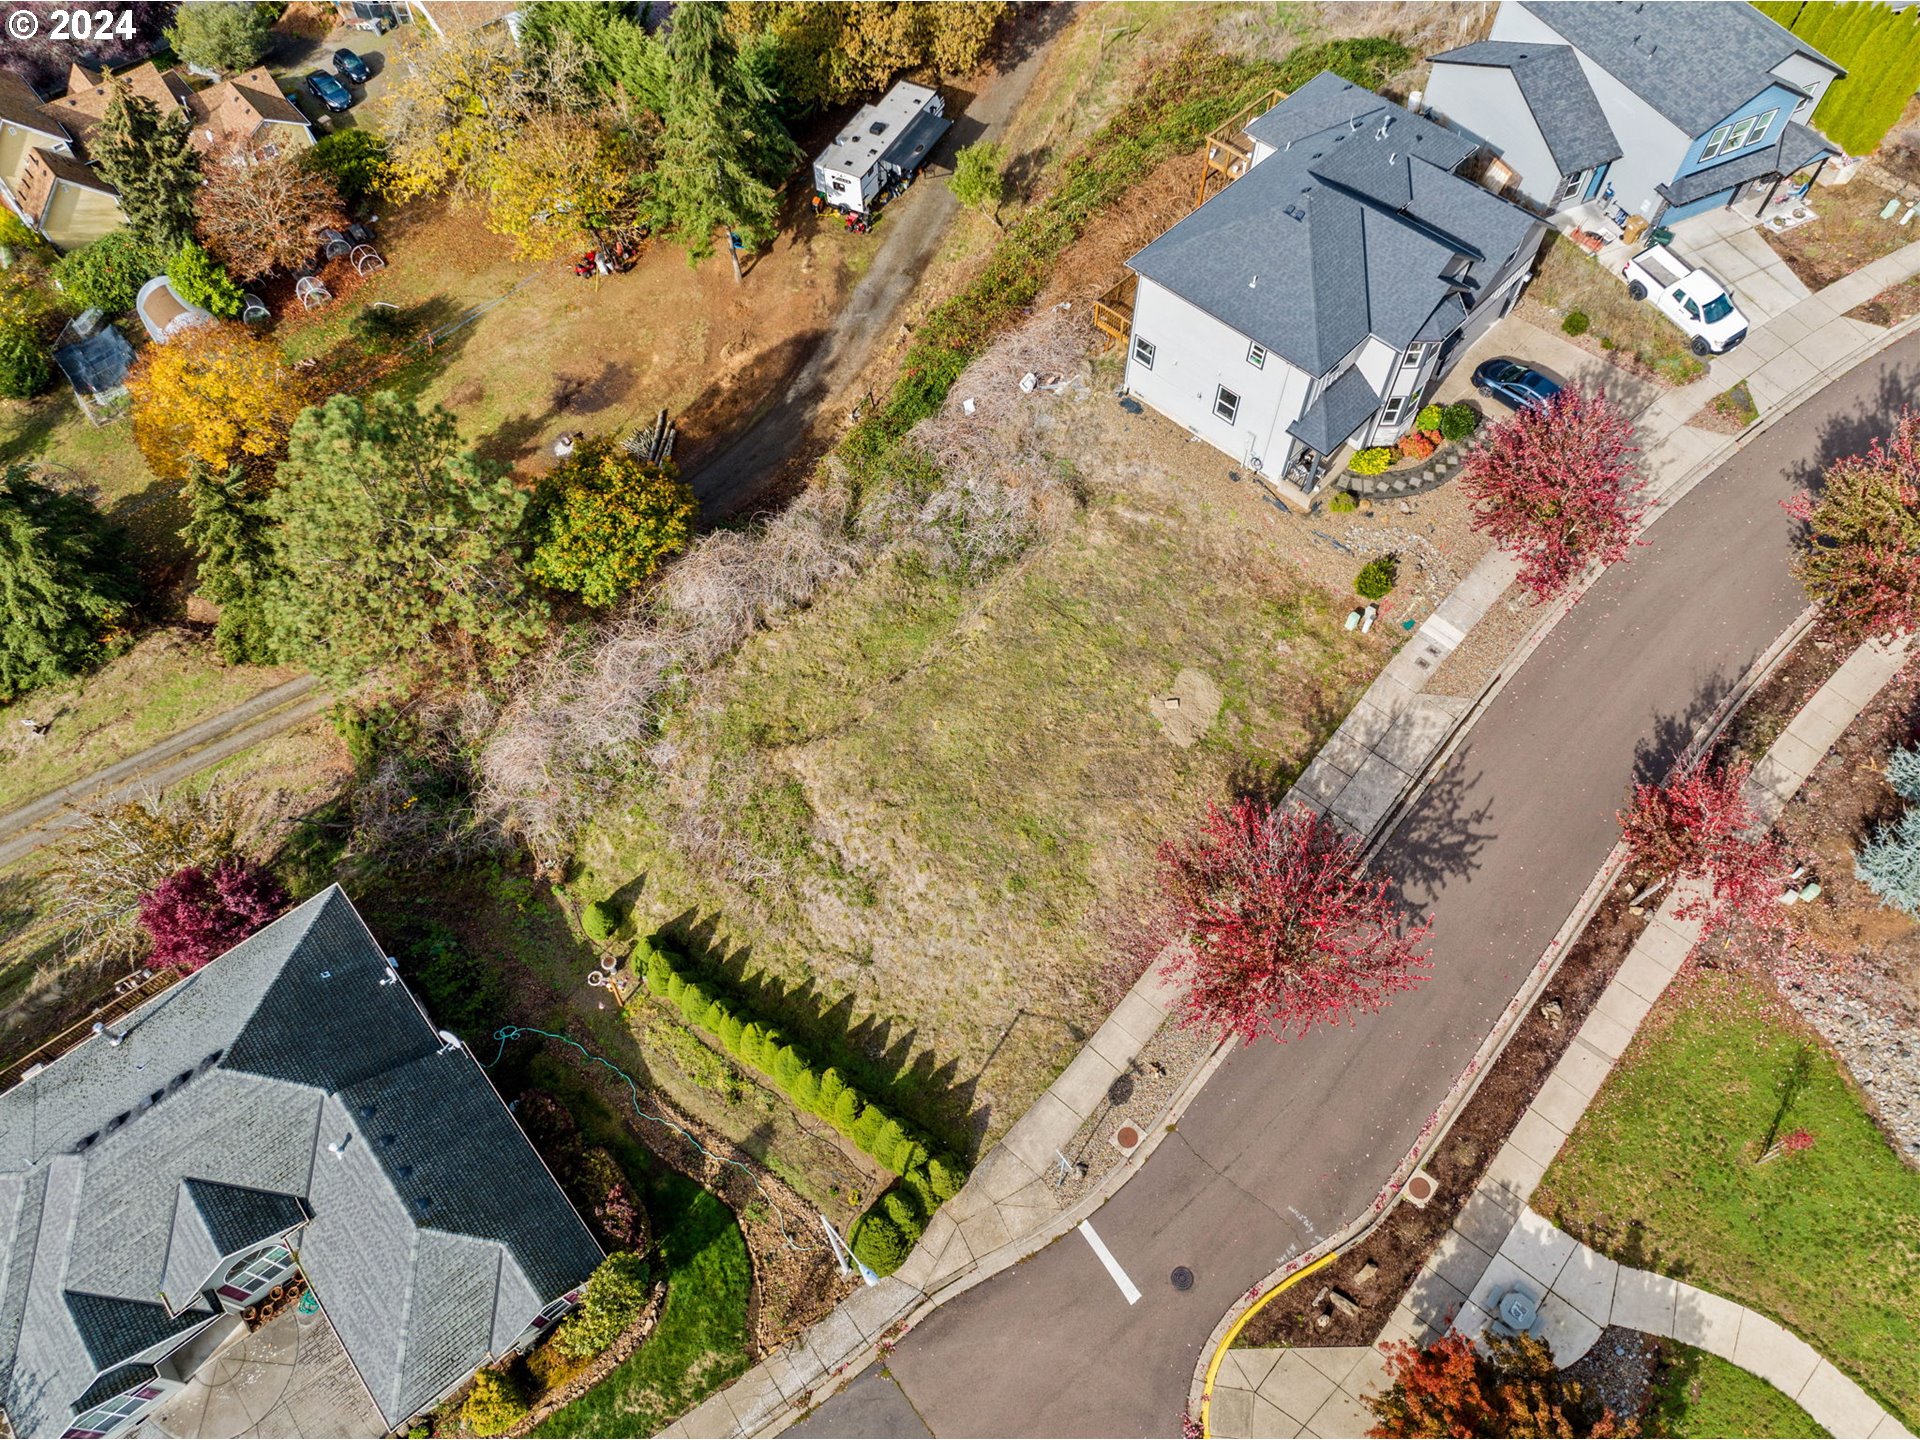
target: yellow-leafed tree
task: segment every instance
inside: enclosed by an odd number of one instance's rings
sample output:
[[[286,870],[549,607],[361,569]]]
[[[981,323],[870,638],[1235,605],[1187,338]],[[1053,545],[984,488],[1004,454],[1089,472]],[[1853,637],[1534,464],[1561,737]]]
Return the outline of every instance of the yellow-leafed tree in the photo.
[[[523,126],[487,169],[487,225],[493,232],[512,238],[524,259],[544,259],[589,245],[609,235],[633,229],[637,223],[650,186],[649,147],[638,131],[609,116],[551,113],[536,116]]]
[[[263,473],[284,453],[287,432],[309,399],[306,378],[286,363],[275,345],[234,323],[189,328],[163,344],[149,346],[129,376],[135,441],[153,472],[164,479],[184,480],[194,460],[220,472],[237,465]]]

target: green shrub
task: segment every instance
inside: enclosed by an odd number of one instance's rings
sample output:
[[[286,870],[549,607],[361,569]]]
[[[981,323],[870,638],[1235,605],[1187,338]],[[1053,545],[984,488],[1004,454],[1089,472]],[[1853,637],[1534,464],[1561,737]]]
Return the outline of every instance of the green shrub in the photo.
[[[41,392],[52,378],[52,365],[46,349],[32,324],[14,323],[0,329],[0,396],[15,399],[27,399]]]
[[[111,315],[132,309],[142,284],[160,272],[160,262],[129,228],[115,230],[86,245],[67,253],[53,265],[51,273],[60,290],[76,311],[97,308]]]
[[[166,273],[170,285],[184,302],[201,307],[217,317],[231,319],[239,316],[244,306],[244,295],[223,267],[199,245],[188,242],[168,262]]]
[[[937,1202],[944,1203],[958,1193],[966,1178],[964,1170],[950,1163],[943,1157],[935,1156],[927,1163],[926,1172],[931,1191]]]
[[[429,920],[403,928],[393,942],[403,978],[438,1026],[470,1039],[490,1033],[506,1010],[506,985],[498,968],[468,951],[454,931],[438,921]]]
[[[1432,432],[1440,429],[1442,409],[1439,405],[1430,403],[1422,407],[1417,413],[1414,424],[1414,429],[1421,432]]]
[[[1395,452],[1389,447],[1370,447],[1359,451],[1348,461],[1348,470],[1355,475],[1370,476],[1379,474],[1386,470],[1393,461]]]
[[[1464,402],[1456,402],[1442,408],[1439,427],[1444,438],[1450,442],[1459,442],[1471,437],[1480,424],[1480,416],[1472,406]]]
[[[38,248],[43,242],[18,216],[4,206],[0,206],[0,244],[19,252],[29,252]]]
[[[580,1307],[555,1334],[551,1343],[562,1353],[576,1359],[590,1358],[605,1351],[638,1317],[646,1304],[648,1267],[643,1257],[631,1252],[617,1252],[608,1256],[590,1277]]]
[[[1355,582],[1356,593],[1371,601],[1377,601],[1385,597],[1394,587],[1397,582],[1397,556],[1387,555],[1370,560],[1360,571]]]
[[[1587,332],[1590,326],[1590,319],[1584,311],[1575,310],[1569,312],[1563,319],[1561,328],[1568,336],[1578,336]]]
[[[922,1228],[921,1218],[911,1199],[899,1187],[887,1192],[882,1198],[882,1207],[889,1221],[905,1235],[919,1232]]]
[[[1351,513],[1358,509],[1358,498],[1349,491],[1338,490],[1331,495],[1326,505],[1330,512],[1338,514]]]
[[[582,929],[588,939],[596,943],[605,943],[613,938],[622,923],[622,917],[618,909],[608,900],[590,902],[582,911],[581,920]]]
[[[832,1120],[840,1098],[846,1091],[845,1083],[836,1070],[830,1067],[820,1076],[818,1097],[813,1109],[819,1117]]]
[[[868,1211],[855,1226],[852,1234],[851,1247],[855,1255],[881,1276],[889,1275],[904,1262],[910,1247],[898,1227],[888,1217]]]
[[[476,1435],[484,1437],[499,1436],[528,1415],[530,1407],[521,1381],[507,1370],[484,1369],[478,1372],[460,1413],[463,1424]]]
[[[862,1097],[852,1087],[846,1087],[835,1102],[832,1115],[827,1118],[843,1133],[851,1134],[861,1116],[863,1108]]]
[[[696,1025],[702,1024],[708,1010],[714,1002],[714,996],[705,986],[695,983],[683,984],[682,992],[677,1000],[678,1007],[688,1023]]]
[[[322,137],[302,154],[301,161],[305,167],[332,179],[343,200],[351,204],[376,185],[387,159],[387,148],[382,138],[368,129],[354,128],[336,131]]]

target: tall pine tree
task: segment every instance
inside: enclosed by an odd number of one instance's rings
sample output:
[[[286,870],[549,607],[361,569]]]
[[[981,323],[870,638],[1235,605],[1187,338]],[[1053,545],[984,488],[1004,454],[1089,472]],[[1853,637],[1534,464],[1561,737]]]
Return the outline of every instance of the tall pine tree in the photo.
[[[516,558],[527,497],[505,474],[461,446],[452,417],[441,409],[424,411],[386,391],[363,399],[340,394],[304,412],[292,429],[277,488],[263,502],[272,527],[273,571],[268,577],[269,617],[288,650],[337,683],[350,683],[378,667],[496,672],[545,634],[546,611],[522,580]]]
[[[0,702],[9,702],[26,691],[66,678],[105,657],[110,636],[124,621],[134,596],[126,575],[122,538],[87,501],[52,490],[28,478],[27,468],[15,466],[0,477]]]
[[[181,113],[163,115],[153,102],[132,92],[124,83],[115,81],[101,123],[89,141],[89,149],[101,173],[119,192],[120,205],[134,234],[157,254],[171,255],[193,239],[194,204],[199,186],[199,160],[191,145],[187,123]]]
[[[774,186],[800,153],[777,118],[772,93],[742,62],[726,24],[724,6],[717,0],[687,0],[675,7],[666,46],[669,84],[664,105],[658,192],[664,225],[697,261],[712,252],[719,229],[733,228],[753,247],[765,242],[775,232],[778,200]]]
[[[266,521],[238,466],[221,476],[196,461],[184,490],[190,518],[179,533],[198,558],[198,592],[222,608],[214,633],[215,647],[222,659],[235,664],[270,664],[279,658],[264,608],[265,583],[271,565]]]

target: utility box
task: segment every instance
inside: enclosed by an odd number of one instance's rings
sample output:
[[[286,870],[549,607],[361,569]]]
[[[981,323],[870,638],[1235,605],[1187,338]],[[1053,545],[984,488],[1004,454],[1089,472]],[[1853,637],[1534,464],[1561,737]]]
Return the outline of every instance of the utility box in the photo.
[[[950,127],[941,95],[927,87],[905,81],[895,84],[878,103],[862,107],[832,143],[815,160],[813,170],[815,189],[828,205],[854,213],[867,214],[889,193],[908,182],[924,165],[935,145]]]

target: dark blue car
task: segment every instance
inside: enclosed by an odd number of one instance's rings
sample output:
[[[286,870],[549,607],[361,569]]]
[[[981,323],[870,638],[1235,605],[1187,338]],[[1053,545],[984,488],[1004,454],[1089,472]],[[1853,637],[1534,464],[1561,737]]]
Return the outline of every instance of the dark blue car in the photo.
[[[365,84],[370,76],[370,70],[364,59],[348,48],[342,48],[335,51],[332,58],[333,66],[338,75],[351,84]]]
[[[1510,358],[1498,357],[1482,363],[1473,374],[1473,384],[1480,394],[1490,396],[1515,409],[1543,406],[1561,391],[1561,386],[1540,373]]]
[[[353,102],[351,91],[335,76],[322,71],[314,71],[307,77],[306,84],[309,91],[315,96],[332,112],[343,112],[349,109]]]

